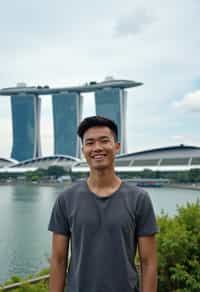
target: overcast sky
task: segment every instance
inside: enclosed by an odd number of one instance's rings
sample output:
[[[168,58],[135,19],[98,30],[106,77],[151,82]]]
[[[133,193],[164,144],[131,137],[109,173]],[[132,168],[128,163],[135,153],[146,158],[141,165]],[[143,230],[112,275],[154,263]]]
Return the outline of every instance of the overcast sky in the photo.
[[[0,2],[0,88],[14,86],[19,82],[25,82],[29,85],[39,85],[60,86],[79,85],[92,80],[101,81],[107,76],[144,82],[142,87],[128,89],[127,131],[128,151],[132,152],[157,147],[183,144],[200,146],[200,35],[199,0],[172,0],[164,1],[152,0],[148,1],[116,0],[87,0],[83,1],[49,0],[8,0]],[[10,97],[0,96],[0,157],[10,157],[12,138]],[[53,154],[52,119],[51,96],[43,96],[42,101],[41,134],[43,155]],[[83,117],[95,114],[93,94],[86,94],[84,98],[84,106]]]

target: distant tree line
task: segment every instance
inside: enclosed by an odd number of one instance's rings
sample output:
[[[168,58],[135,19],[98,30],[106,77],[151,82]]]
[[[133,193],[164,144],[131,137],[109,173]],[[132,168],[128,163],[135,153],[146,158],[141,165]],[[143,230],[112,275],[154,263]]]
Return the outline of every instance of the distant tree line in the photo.
[[[33,171],[28,171],[22,174],[18,173],[11,173],[7,172],[3,173],[0,173],[0,180],[5,180],[11,178],[11,179],[15,179],[24,177],[24,180],[31,181],[36,181],[41,180],[46,178],[48,179],[52,177],[56,179],[61,176],[68,175],[69,173],[69,171],[65,170],[63,167],[59,166],[51,166],[47,169],[40,169]]]
[[[171,171],[169,172],[153,171],[149,169],[144,169],[144,171],[140,172],[118,172],[117,174],[123,179],[143,178],[152,179],[160,179],[160,178],[164,179],[168,179],[173,183],[200,183],[200,169],[192,169],[188,171]],[[82,178],[86,178],[88,175],[88,173],[81,173],[75,172],[77,173],[71,173],[72,179],[74,180]]]
[[[125,178],[150,178],[157,179],[161,178],[164,179],[168,179],[172,182],[177,183],[200,183],[200,169],[192,169],[188,171],[172,171],[168,172],[160,171],[153,171],[149,169],[145,169],[144,171],[140,172],[134,172],[130,173],[130,172],[119,173],[120,177]]]
[[[149,169],[145,169],[144,171],[140,172],[124,172],[116,173],[123,179],[141,178],[145,178],[152,179],[150,178],[157,179],[161,178],[164,179],[169,179],[173,183],[200,183],[200,169],[192,169],[188,171],[175,171],[169,172],[153,171]],[[82,179],[87,177],[89,173],[88,172],[84,173],[71,173],[70,170],[66,170],[60,166],[51,166],[47,169],[39,169],[35,171],[29,171],[22,174],[18,173],[0,173],[0,180],[5,180],[11,178],[16,179],[20,177],[25,177],[25,180],[30,181],[30,180],[35,181],[41,180],[52,177],[56,179],[61,176],[70,175],[72,178],[72,180]]]

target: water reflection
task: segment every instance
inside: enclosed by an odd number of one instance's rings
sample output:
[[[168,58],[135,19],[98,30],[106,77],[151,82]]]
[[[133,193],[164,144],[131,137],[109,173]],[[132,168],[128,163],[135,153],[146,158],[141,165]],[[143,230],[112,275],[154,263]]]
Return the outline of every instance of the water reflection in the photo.
[[[38,188],[32,185],[28,186],[22,185],[16,185],[16,186],[12,188],[12,200],[15,204],[15,202],[20,202],[27,203],[29,204],[38,200],[38,196],[40,195],[40,192],[38,192]]]
[[[18,186],[11,186],[8,188],[1,188],[0,186],[2,200],[0,200],[0,206],[1,210],[0,217],[0,283],[7,279],[14,274],[17,274],[22,276],[37,272],[42,268],[48,266],[48,259],[50,255],[50,234],[47,230],[51,209],[59,191],[60,190],[52,187],[44,187],[20,185]],[[4,198],[8,196],[9,197],[5,205]]]

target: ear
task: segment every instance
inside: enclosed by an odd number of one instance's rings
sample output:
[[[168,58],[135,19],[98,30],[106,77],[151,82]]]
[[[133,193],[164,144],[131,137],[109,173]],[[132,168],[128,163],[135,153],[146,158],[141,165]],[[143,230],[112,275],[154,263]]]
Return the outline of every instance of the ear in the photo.
[[[117,142],[116,145],[116,153],[119,153],[121,148],[121,146],[119,142]]]
[[[84,152],[84,147],[82,145],[81,150],[82,153],[85,157]]]

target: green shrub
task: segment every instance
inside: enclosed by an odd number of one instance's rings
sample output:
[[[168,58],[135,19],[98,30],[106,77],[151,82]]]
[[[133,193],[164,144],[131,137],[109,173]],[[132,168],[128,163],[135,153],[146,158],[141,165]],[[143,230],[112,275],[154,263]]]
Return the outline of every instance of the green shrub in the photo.
[[[23,281],[22,280],[22,278],[16,275],[13,275],[10,279],[5,282],[4,285],[9,285]]]
[[[40,282],[40,283],[32,285],[30,284],[25,284],[20,287],[20,288],[13,290],[15,292],[47,292],[49,291],[48,286],[48,284],[43,282]]]
[[[177,215],[173,218],[168,217],[167,215],[163,214],[158,218],[158,223],[160,227],[160,232],[157,236],[158,248],[158,290],[162,292],[180,292],[200,292],[200,201],[198,200],[195,204],[189,203],[184,207],[177,207]]]
[[[16,292],[47,292],[49,291],[48,286],[48,281],[42,281],[36,284],[32,284],[26,283],[24,284],[20,287],[11,291]],[[28,279],[35,278],[40,276],[44,276],[48,274],[50,269],[49,268],[45,268],[38,273],[39,274],[34,275],[30,275],[23,279],[18,276],[15,275],[11,277],[8,281],[5,282],[3,286],[5,286],[19,282],[25,281]],[[0,289],[0,291],[3,291],[1,288]]]
[[[48,275],[50,272],[50,267],[42,269],[39,273],[36,274],[36,277]]]

